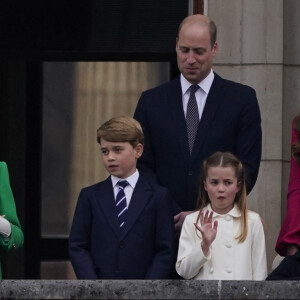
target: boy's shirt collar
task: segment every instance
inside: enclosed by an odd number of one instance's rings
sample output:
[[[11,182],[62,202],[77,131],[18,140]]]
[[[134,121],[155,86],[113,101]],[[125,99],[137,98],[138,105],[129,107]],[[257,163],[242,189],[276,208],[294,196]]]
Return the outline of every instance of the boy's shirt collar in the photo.
[[[120,180],[126,180],[133,189],[134,189],[139,177],[139,172],[137,168],[136,170],[132,175],[127,178],[123,179],[125,178],[119,178],[115,176],[111,175],[112,186],[115,187]]]

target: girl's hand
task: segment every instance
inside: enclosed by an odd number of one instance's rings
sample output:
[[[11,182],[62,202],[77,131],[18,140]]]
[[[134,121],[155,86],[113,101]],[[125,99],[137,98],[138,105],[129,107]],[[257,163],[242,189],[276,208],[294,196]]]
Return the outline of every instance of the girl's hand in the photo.
[[[209,212],[208,210],[204,213],[202,210],[200,214],[200,219],[201,227],[197,226],[196,222],[194,224],[197,229],[201,232],[202,236],[202,240],[201,244],[202,250],[205,256],[208,254],[209,248],[213,241],[215,240],[217,232],[218,222],[216,221],[213,222],[212,219],[213,215],[213,211]]]

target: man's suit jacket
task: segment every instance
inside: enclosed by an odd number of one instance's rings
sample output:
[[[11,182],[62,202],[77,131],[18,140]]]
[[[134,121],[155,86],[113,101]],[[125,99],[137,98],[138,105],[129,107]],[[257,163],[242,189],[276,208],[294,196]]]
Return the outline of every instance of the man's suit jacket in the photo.
[[[134,116],[142,125],[145,136],[145,149],[140,162],[144,166],[151,169],[157,177],[159,183],[169,189],[175,201],[174,208],[174,214],[184,210],[194,210],[199,186],[199,176],[203,160],[216,151],[230,151],[240,158],[246,168],[247,192],[251,191],[256,181],[260,165],[262,136],[260,112],[255,91],[250,87],[224,79],[216,74],[210,90],[199,125],[192,154],[189,153],[186,123],[183,110],[181,85],[179,78],[152,89],[143,92],[137,106]]]
[[[128,210],[127,219],[122,230],[119,226],[112,184],[110,176],[104,181],[83,189],[80,193],[74,217],[69,240],[69,250],[71,261],[78,279],[155,279],[168,278],[174,261],[173,245],[174,241],[173,217],[171,209],[171,198],[169,192],[164,188],[153,183],[149,183],[140,175],[133,193]]]
[[[0,162],[0,215],[6,217],[4,218],[10,222],[11,230],[11,234],[7,242],[0,234],[0,248],[6,251],[15,250],[20,248],[23,244],[24,238],[23,234],[17,214],[14,198],[10,185],[8,168],[5,162]],[[0,264],[0,279],[2,279],[1,266]]]

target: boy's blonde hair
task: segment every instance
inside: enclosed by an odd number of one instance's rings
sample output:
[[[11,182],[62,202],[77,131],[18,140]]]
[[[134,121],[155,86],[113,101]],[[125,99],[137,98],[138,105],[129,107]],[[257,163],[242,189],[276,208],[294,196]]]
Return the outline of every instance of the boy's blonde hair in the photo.
[[[134,148],[139,144],[144,144],[144,135],[140,123],[131,117],[127,116],[119,116],[110,119],[104,123],[98,128],[97,133],[97,142],[101,145],[101,139],[111,142],[126,142],[130,143]]]
[[[230,152],[215,152],[207,159],[203,163],[201,173],[199,193],[197,204],[197,208],[199,212],[197,219],[197,223],[200,218],[200,214],[204,207],[210,203],[210,200],[208,196],[207,192],[204,187],[204,181],[206,180],[208,173],[208,169],[211,167],[231,167],[234,169],[240,189],[237,193],[234,200],[241,213],[241,234],[236,238],[240,244],[246,239],[248,230],[247,206],[246,195],[246,190],[244,170],[243,166],[240,160]]]

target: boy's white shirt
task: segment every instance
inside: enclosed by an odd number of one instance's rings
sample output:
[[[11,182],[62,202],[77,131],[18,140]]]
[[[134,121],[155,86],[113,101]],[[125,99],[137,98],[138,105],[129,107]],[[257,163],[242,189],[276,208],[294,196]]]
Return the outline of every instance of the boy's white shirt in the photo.
[[[133,192],[139,177],[139,172],[137,168],[136,170],[132,175],[125,179],[125,178],[122,179],[115,176],[111,175],[111,179],[114,192],[115,200],[119,189],[119,188],[117,184],[120,180],[126,180],[129,184],[129,185],[125,187],[124,191],[126,198],[127,207],[129,207],[129,206]]]
[[[180,237],[178,255],[176,265],[176,269],[179,275],[186,279],[217,280],[264,280],[267,276],[267,265],[266,256],[265,237],[262,223],[259,215],[252,211],[248,211],[248,233],[246,239],[243,243],[238,243],[236,238],[240,233],[240,218],[241,214],[236,204],[231,211],[223,215],[218,214],[214,212],[213,216],[213,220],[218,220],[217,236],[211,246],[207,256],[204,255],[201,246],[201,234],[198,230],[198,236],[196,233],[194,224],[196,221],[199,211],[192,213],[185,218]],[[208,210],[212,210],[210,204],[204,208],[204,211]],[[198,226],[201,226],[199,219]]]

